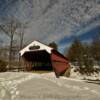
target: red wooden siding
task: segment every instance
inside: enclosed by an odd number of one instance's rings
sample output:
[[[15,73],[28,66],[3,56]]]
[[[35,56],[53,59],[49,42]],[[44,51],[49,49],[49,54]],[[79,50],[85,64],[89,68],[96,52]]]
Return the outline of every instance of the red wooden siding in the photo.
[[[58,53],[56,52],[52,52],[51,57],[52,66],[56,74],[57,75],[61,75],[62,74],[70,67],[67,59]]]

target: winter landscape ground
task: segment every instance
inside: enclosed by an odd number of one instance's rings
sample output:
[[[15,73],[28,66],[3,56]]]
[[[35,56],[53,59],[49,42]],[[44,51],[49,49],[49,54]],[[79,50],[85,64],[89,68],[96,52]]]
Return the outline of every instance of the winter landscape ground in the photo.
[[[85,81],[77,79],[69,78],[62,77],[58,78],[55,77],[54,73],[38,74],[31,73],[15,72],[6,72],[4,73],[0,73],[0,100],[100,100],[100,85],[92,83],[89,83]]]

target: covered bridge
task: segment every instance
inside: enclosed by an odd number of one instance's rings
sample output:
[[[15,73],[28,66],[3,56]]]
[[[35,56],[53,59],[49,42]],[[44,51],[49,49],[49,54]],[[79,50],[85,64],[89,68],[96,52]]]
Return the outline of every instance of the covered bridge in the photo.
[[[55,50],[52,48],[38,41],[34,41],[20,51],[20,54],[24,62],[25,68],[25,70],[29,71],[36,70],[40,70],[38,71],[44,70],[42,71],[47,70],[51,71],[53,70],[55,72],[56,76],[59,76],[64,74],[67,69],[69,69],[70,66],[69,65],[68,59],[65,57],[60,53],[56,50]]]

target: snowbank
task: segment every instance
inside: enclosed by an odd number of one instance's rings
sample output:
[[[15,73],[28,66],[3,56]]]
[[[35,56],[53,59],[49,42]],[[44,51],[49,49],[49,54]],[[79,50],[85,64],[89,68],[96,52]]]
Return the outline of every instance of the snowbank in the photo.
[[[83,80],[100,80],[100,71],[98,74],[96,73],[91,74],[91,76],[84,75],[80,74],[77,70],[77,72],[75,71],[76,67],[77,66],[71,65],[71,73],[70,78],[78,79]]]

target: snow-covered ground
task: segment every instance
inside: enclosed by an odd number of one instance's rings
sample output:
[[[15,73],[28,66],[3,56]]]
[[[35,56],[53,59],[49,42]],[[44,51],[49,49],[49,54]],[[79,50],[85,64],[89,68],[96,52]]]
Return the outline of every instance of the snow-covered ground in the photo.
[[[0,100],[100,100],[100,85],[89,83],[87,83],[83,81],[82,80],[69,78],[61,77],[59,79],[55,77],[54,73],[38,74],[28,73],[18,72],[20,73],[14,72],[7,72],[5,73],[0,73]]]
[[[71,73],[70,78],[72,78],[82,80],[100,80],[100,72],[98,73],[94,73],[90,75],[92,76],[83,75],[78,72],[79,71],[75,72],[74,70],[76,70],[74,69],[78,67],[71,65]]]

